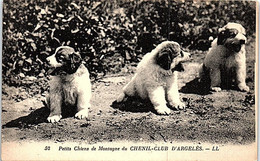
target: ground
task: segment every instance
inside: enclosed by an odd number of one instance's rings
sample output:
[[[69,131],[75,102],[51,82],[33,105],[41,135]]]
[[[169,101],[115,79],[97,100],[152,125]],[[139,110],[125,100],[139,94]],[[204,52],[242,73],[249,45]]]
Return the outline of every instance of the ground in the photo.
[[[247,53],[247,83],[250,88],[250,92],[240,92],[234,89],[227,89],[217,93],[209,93],[197,89],[202,89],[201,85],[197,84],[198,68],[206,52],[192,51],[191,61],[184,63],[185,71],[179,74],[179,86],[181,98],[187,106],[186,110],[178,111],[173,109],[171,115],[167,116],[158,115],[153,111],[149,102],[133,98],[122,104],[115,103],[116,98],[122,91],[123,86],[132,78],[133,74],[124,74],[110,75],[99,81],[94,83],[92,89],[93,93],[88,120],[78,120],[72,117],[63,118],[59,123],[52,124],[45,122],[49,112],[43,102],[45,95],[38,95],[19,101],[10,98],[9,96],[15,91],[14,87],[4,86],[5,90],[2,99],[2,142],[39,141],[64,142],[68,141],[73,142],[96,143],[105,142],[126,141],[140,142],[138,141],[151,142],[161,141],[170,143],[177,141],[202,142],[229,144],[249,144],[255,141],[255,86],[254,82],[255,70],[255,38],[250,38],[246,47]]]

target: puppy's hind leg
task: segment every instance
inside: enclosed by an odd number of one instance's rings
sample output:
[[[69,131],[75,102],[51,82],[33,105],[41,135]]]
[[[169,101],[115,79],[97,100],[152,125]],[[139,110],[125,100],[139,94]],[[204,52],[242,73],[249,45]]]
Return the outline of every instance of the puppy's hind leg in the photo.
[[[132,79],[123,89],[123,93],[121,93],[118,97],[116,101],[119,103],[121,102],[125,102],[126,101],[128,96],[134,96],[135,92],[135,89],[134,82]]]

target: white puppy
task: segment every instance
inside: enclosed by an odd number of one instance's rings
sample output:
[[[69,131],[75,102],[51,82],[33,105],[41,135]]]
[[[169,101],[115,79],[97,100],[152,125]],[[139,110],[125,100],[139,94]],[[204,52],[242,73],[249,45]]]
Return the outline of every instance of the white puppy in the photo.
[[[235,83],[239,90],[244,91],[249,91],[249,87],[245,84],[246,74],[246,55],[245,44],[247,40],[245,36],[246,33],[244,28],[241,24],[235,23],[229,23],[223,27],[219,29],[219,33],[217,38],[212,42],[212,47],[207,54],[204,60],[202,69],[200,73],[201,78],[205,77],[209,77],[211,82],[210,87],[211,91],[221,91],[221,86],[229,86]]]
[[[180,62],[185,60],[189,57],[189,53],[182,51],[180,46],[178,43],[171,41],[165,41],[160,44],[153,50],[149,53],[146,54],[138,65],[137,70],[134,76],[130,82],[123,88],[123,93],[118,97],[117,102],[125,101],[128,96],[138,96],[144,99],[149,98],[154,107],[158,114],[170,114],[170,110],[166,105],[168,100],[169,105],[177,109],[181,109],[185,108],[185,104],[180,101],[178,89],[178,81],[177,83],[178,75],[178,71],[183,70],[182,66]]]
[[[50,109],[50,114],[48,118],[47,117],[48,122],[57,122],[61,119],[63,110],[65,105],[76,106],[76,112],[75,117],[81,119],[88,117],[88,108],[90,107],[91,89],[91,84],[88,70],[82,62],[81,55],[77,52],[75,52],[73,48],[66,46],[61,46],[56,49],[55,53],[47,58],[47,60],[51,67],[55,68],[51,74],[50,87],[50,91],[49,96],[47,99],[47,103]]]

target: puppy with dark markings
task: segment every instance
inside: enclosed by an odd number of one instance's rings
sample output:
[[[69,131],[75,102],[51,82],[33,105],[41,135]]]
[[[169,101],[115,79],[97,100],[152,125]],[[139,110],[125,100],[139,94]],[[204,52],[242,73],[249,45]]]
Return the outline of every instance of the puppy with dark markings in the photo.
[[[183,67],[180,63],[185,60],[189,57],[189,53],[182,51],[180,46],[177,42],[171,41],[165,41],[160,44],[153,50],[149,53],[146,54],[138,65],[137,70],[134,76],[130,82],[123,88],[123,93],[117,98],[117,102],[121,102],[126,100],[128,96],[138,96],[144,99],[149,98],[158,114],[166,115],[171,113],[170,109],[166,106],[168,101],[169,105],[177,109],[185,109],[185,104],[180,101],[178,89],[178,71],[182,71]]]
[[[88,108],[90,108],[91,88],[91,84],[89,76],[89,71],[82,62],[81,55],[72,48],[68,46],[61,46],[56,49],[55,53],[47,58],[47,61],[52,68],[55,69],[51,72],[50,83],[50,91],[49,96],[47,99],[47,103],[50,110],[50,114],[47,120],[52,123],[57,122],[62,118],[62,108],[66,105],[70,105],[71,107],[76,106],[76,112],[75,117],[79,119],[88,118]]]
[[[200,77],[203,81],[203,78],[208,77],[210,80],[210,89],[213,91],[221,91],[222,86],[230,87],[233,83],[241,91],[245,91],[245,92],[249,91],[249,87],[247,86],[245,81],[246,79],[246,55],[245,44],[247,40],[245,35],[246,33],[244,28],[241,24],[235,23],[229,23],[223,27],[219,29],[219,33],[217,38],[212,42],[212,47],[209,51],[205,58],[202,66],[200,72]]]

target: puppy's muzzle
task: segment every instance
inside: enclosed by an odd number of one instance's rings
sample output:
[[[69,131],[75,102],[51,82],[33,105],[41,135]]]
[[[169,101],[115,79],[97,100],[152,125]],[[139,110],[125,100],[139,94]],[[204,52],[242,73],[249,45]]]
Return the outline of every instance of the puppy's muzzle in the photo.
[[[188,60],[191,56],[191,54],[187,52],[183,51],[181,51],[181,55],[183,60],[181,61],[185,61]]]
[[[246,42],[246,40],[242,39],[236,42],[233,42],[229,44],[227,44],[227,47],[236,52],[239,52],[241,50],[242,44],[243,46]]]
[[[178,60],[178,64],[173,68],[172,67],[172,71],[180,71],[178,72],[184,71],[184,68],[182,63],[188,60],[189,60],[190,56],[191,57],[190,53],[182,51],[181,50],[180,57]]]
[[[55,56],[53,55],[50,56],[46,58],[47,62],[50,67],[55,68],[62,66],[62,64],[58,63]]]
[[[240,33],[239,33],[232,39],[230,40],[232,41],[228,41],[226,45],[227,47],[236,52],[239,52],[241,50],[242,46],[246,44],[247,39],[246,39],[245,35],[244,35]]]

